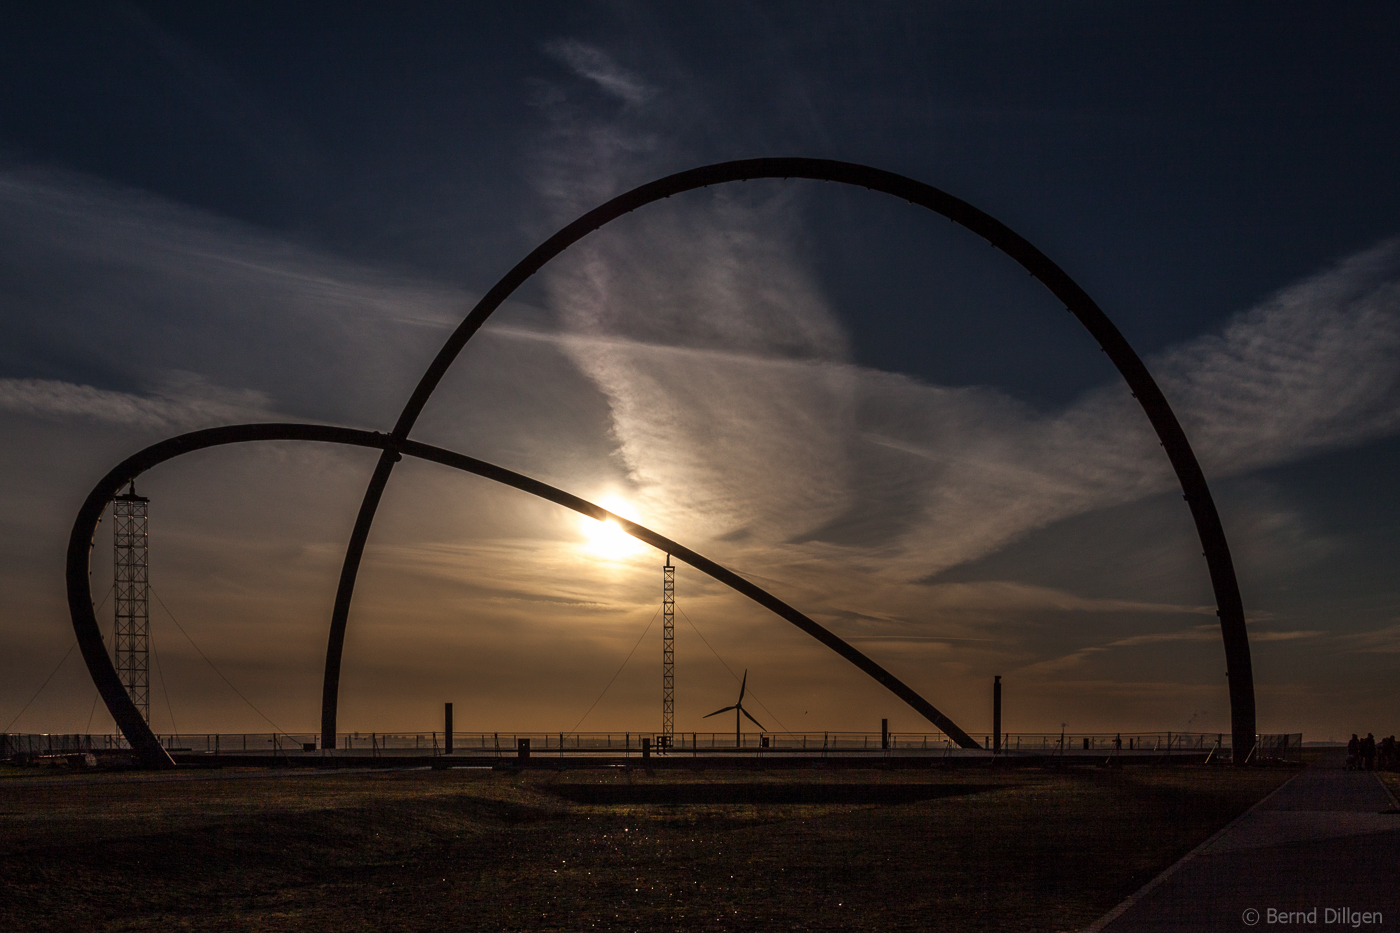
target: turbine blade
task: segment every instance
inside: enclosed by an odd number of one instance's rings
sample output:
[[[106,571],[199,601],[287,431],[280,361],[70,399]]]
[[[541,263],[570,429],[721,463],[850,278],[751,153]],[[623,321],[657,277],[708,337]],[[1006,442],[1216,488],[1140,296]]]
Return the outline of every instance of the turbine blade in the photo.
[[[706,715],[701,718],[708,718],[737,708],[735,705],[730,707],[726,707]]]
[[[737,707],[740,711],[746,717],[766,733],[768,730],[745,710],[741,707]]]
[[[741,704],[745,693],[746,685],[747,673],[747,669],[743,676],[741,683],[741,689],[738,702]]]

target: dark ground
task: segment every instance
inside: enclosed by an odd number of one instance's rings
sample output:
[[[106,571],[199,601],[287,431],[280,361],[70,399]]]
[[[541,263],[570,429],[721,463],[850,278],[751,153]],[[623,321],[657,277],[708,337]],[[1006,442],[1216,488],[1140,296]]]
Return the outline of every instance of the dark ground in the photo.
[[[356,773],[223,771],[154,777],[134,774],[47,775],[41,769],[0,767],[0,915],[6,930],[375,930],[1075,930],[1087,925],[1295,772],[1141,765],[1117,771],[965,768],[951,771],[668,772],[606,771],[504,773],[479,770]]]

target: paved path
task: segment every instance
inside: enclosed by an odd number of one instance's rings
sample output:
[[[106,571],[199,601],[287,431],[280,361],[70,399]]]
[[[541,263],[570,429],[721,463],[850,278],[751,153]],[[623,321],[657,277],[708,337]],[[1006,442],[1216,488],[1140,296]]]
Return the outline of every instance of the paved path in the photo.
[[[1330,756],[1297,776],[1092,927],[1093,933],[1176,933],[1184,931],[1400,930],[1400,817],[1393,797],[1373,773],[1344,771],[1342,755]]]

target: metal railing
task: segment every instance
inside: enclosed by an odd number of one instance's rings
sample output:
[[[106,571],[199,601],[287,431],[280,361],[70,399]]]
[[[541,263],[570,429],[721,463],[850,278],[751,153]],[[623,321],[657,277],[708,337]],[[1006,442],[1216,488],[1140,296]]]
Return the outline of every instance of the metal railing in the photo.
[[[676,733],[671,747],[662,747],[659,734],[628,732],[551,733],[545,732],[452,732],[454,756],[517,756],[521,739],[528,740],[531,754],[627,756],[642,754],[644,741],[652,754],[721,754],[725,753],[959,755],[986,753],[961,749],[944,733],[867,733],[861,732],[745,733],[701,732]],[[438,756],[446,750],[444,732],[340,732],[334,751],[321,750],[319,733],[186,733],[157,735],[162,745],[172,753],[263,756],[321,754],[341,756]],[[1139,733],[1004,733],[1000,749],[1006,755],[1153,755],[1195,753],[1217,755],[1231,749],[1230,733],[1143,732]],[[0,758],[37,757],[75,752],[116,753],[129,749],[122,735],[44,734],[0,734]],[[1259,734],[1252,758],[1301,761],[1302,733]],[[993,737],[982,733],[972,736],[990,750]]]

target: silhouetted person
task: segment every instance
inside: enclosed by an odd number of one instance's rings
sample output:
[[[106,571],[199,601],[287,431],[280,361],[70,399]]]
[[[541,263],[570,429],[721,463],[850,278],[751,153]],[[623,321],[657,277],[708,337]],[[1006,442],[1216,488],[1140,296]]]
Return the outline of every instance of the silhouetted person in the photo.
[[[1346,770],[1353,770],[1357,768],[1360,760],[1360,752],[1361,744],[1357,734],[1353,734],[1347,746]]]
[[[1377,746],[1372,733],[1368,733],[1367,737],[1361,742],[1361,753],[1365,763],[1365,769],[1368,771],[1374,770]]]

